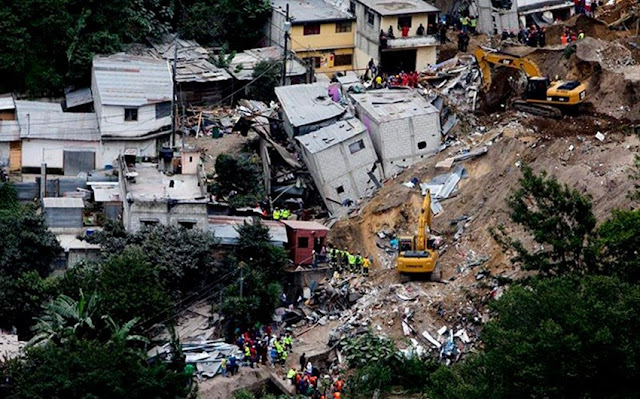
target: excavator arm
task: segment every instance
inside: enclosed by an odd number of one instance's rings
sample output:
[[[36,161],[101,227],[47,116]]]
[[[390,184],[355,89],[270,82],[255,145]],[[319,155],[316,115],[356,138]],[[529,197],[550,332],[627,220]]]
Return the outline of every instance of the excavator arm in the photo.
[[[425,251],[427,247],[427,242],[426,227],[430,227],[428,228],[431,229],[432,222],[431,201],[431,197],[430,192],[431,191],[427,190],[422,206],[418,224],[418,230],[416,238],[416,251]]]
[[[479,67],[482,73],[483,81],[483,90],[489,90],[491,83],[491,67],[507,67],[521,70],[529,77],[538,77],[543,76],[536,64],[524,58],[519,57],[497,52],[490,52],[478,47],[474,53]]]

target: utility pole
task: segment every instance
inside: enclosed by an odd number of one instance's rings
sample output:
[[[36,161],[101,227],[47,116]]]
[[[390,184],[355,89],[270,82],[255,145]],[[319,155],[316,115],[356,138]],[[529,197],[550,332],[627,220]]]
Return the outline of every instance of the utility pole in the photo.
[[[172,133],[170,145],[172,149],[175,147],[176,121],[177,114],[176,109],[175,99],[176,93],[176,79],[177,63],[178,41],[178,36],[176,35],[174,42],[174,56],[172,70],[173,90],[171,104],[172,114],[171,112],[172,122]]]
[[[284,53],[282,73],[282,86],[286,86],[287,57],[288,55],[288,49],[287,51],[288,45],[289,33],[291,25],[289,19],[289,5],[287,2],[286,7],[286,15],[284,27]]]

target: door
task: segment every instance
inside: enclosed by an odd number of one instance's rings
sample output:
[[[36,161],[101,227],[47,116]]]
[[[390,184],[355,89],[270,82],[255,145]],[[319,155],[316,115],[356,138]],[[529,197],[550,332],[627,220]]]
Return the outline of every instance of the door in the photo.
[[[15,141],[10,143],[9,162],[9,172],[20,172],[22,168],[22,141]]]
[[[381,68],[384,72],[394,74],[402,72],[411,72],[415,70],[416,67],[417,49],[411,49],[409,50],[391,50],[382,52],[381,57]]]
[[[95,152],[87,151],[66,151],[65,149],[64,154],[63,164],[64,170],[64,175],[77,176],[81,172],[88,172],[95,169]]]

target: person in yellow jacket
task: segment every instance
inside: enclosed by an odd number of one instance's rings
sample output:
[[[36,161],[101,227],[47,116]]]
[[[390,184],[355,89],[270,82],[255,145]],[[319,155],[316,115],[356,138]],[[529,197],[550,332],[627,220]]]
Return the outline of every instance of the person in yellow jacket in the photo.
[[[290,212],[288,208],[284,208],[281,212],[281,217],[284,221],[285,220],[289,219],[290,215]]]
[[[369,268],[371,264],[371,262],[369,258],[368,257],[364,257],[363,260],[363,266],[362,264],[363,269],[362,271],[364,276],[368,276],[369,274]]]
[[[279,208],[275,208],[275,210],[273,212],[273,220],[280,220],[281,216],[281,212]]]
[[[353,272],[356,270],[356,256],[352,254],[348,253],[348,262],[350,271]]]

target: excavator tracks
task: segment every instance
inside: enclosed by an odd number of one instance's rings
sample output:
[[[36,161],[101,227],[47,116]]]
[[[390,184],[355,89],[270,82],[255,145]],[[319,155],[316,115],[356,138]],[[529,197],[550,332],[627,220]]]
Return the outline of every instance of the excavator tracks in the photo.
[[[513,109],[524,112],[539,116],[560,119],[562,118],[562,114],[561,110],[555,107],[547,105],[531,103],[521,100],[517,100],[512,103]]]

